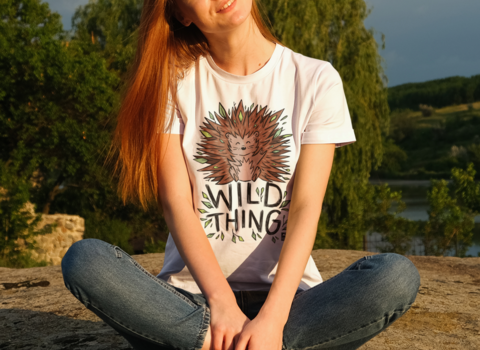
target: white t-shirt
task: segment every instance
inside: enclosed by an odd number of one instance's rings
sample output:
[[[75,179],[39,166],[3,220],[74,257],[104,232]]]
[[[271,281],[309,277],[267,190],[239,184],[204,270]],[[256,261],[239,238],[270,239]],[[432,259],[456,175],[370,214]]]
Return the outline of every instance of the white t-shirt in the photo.
[[[177,110],[171,133],[184,135],[182,145],[192,187],[195,211],[210,242],[223,273],[233,290],[268,290],[274,278],[286,231],[294,174],[302,144],[321,144],[334,143],[338,147],[354,142],[355,138],[340,76],[330,63],[306,57],[277,44],[273,54],[266,65],[256,72],[247,76],[237,76],[220,69],[210,57],[199,59],[179,83]],[[170,234],[166,246],[164,266],[158,276],[173,285],[194,293],[201,292],[181,257]],[[306,290],[322,282],[320,274],[311,256],[298,289]]]

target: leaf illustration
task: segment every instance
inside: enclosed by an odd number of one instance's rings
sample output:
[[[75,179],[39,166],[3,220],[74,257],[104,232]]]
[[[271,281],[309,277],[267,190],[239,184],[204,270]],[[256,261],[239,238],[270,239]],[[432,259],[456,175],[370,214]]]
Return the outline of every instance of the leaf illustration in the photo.
[[[264,190],[265,188],[261,188],[261,193],[263,196]]]
[[[278,129],[274,136],[274,138],[278,137],[281,133],[283,129],[284,128],[279,128],[281,129]]]
[[[278,153],[279,151],[280,150],[277,150],[273,151],[273,153]]]
[[[204,136],[208,138],[212,137],[212,135],[206,131],[203,130],[201,131]]]
[[[203,198],[208,199],[208,195],[206,193],[202,192],[202,194]]]
[[[236,239],[235,235],[233,235],[232,240],[235,244],[236,243]]]
[[[209,203],[211,202],[203,201],[202,202],[207,208],[211,209],[214,207]]]
[[[239,236],[238,237],[239,241],[244,242],[244,241],[243,237]]]
[[[252,106],[251,104],[250,108],[251,110],[254,106],[254,103],[252,103]]]
[[[281,210],[284,211],[289,211],[289,209],[282,208]]]
[[[284,194],[284,199],[287,195],[287,191],[285,191]]]
[[[221,143],[225,143],[224,142],[221,138],[220,141]]]
[[[201,221],[206,221],[208,219],[204,218],[200,218]]]
[[[228,115],[230,115],[230,109],[228,109]]]
[[[206,228],[212,221],[212,219],[208,220],[210,221],[205,222],[204,228]]]
[[[258,233],[257,232],[257,236],[261,239],[262,239],[261,235]]]
[[[239,116],[239,120],[242,121],[243,121],[243,115],[241,111],[240,110]]]
[[[208,234],[207,237],[207,238],[211,238],[216,234],[214,233],[210,233],[212,234]]]
[[[202,209],[198,209],[199,212],[203,214],[204,213],[208,213],[206,210]]]
[[[223,104],[219,103],[219,111],[220,115],[224,118],[226,117],[226,113],[225,108],[221,105]]]
[[[256,236],[254,232],[253,231],[252,229],[252,237],[255,241],[256,240]]]
[[[290,178],[284,177],[285,180],[290,180]]]
[[[286,169],[287,172],[290,172],[290,169]]]
[[[224,233],[222,231],[221,234],[221,239],[223,242],[225,235],[224,237]]]
[[[285,116],[281,119],[281,121],[288,117],[288,115]]]
[[[292,136],[292,134],[286,134],[288,135],[283,135],[282,138],[286,138]]]
[[[290,202],[290,200],[288,200],[284,201],[281,205],[280,208],[286,207]]]
[[[208,160],[204,158],[197,158],[194,160],[202,164],[206,163]]]
[[[198,150],[197,154],[202,155],[204,153],[199,151]]]
[[[218,239],[220,236],[221,235],[216,235],[218,236],[214,239]]]
[[[215,119],[212,113],[210,112],[209,111],[209,115],[212,120],[216,120]]]
[[[272,237],[272,240],[275,244],[276,242],[276,238],[274,237]]]
[[[274,121],[277,117],[278,116],[273,116],[270,121],[270,122]]]
[[[259,189],[257,187],[256,191],[257,195],[261,195],[259,193]]]

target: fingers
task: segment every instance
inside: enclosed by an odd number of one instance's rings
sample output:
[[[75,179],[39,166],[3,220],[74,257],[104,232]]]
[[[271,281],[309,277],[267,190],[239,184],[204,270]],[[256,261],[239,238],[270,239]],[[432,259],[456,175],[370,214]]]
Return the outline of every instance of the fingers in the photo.
[[[238,338],[237,342],[236,340],[235,350],[246,350],[249,341],[249,337],[241,335],[239,335]]]
[[[216,350],[224,350],[223,345],[224,337],[223,333],[221,333],[217,331],[218,332],[213,332],[213,340],[212,342],[213,348],[211,349]]]
[[[224,349],[227,350],[235,350],[235,347],[234,338],[232,334],[226,333],[224,339]]]

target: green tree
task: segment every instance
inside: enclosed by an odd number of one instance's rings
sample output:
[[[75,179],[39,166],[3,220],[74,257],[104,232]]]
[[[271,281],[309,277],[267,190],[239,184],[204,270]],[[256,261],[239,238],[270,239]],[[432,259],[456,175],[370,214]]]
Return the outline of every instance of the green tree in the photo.
[[[467,169],[465,170],[457,168],[452,169],[452,180],[453,188],[454,192],[460,203],[465,209],[465,210],[469,211],[474,215],[478,215],[480,212],[480,183],[475,180],[476,171],[473,163],[470,163]]]
[[[456,256],[465,256],[466,252],[472,241],[474,224],[474,215],[466,208],[459,205],[456,198],[451,196],[447,181],[443,180],[432,180],[432,186],[428,193],[428,199],[430,207],[429,213],[429,219],[425,226],[423,241],[425,248],[425,255],[445,255],[454,250]],[[461,198],[465,195],[461,192],[456,192]],[[458,173],[458,169],[453,169],[453,171]]]
[[[382,136],[388,129],[388,107],[382,63],[372,31],[365,28],[364,21],[369,12],[363,0],[299,0],[295,1],[277,0],[260,0],[272,25],[273,31],[284,44],[296,51],[308,56],[330,61],[342,76],[357,138],[356,144],[338,150],[330,182],[325,199],[323,220],[328,219],[320,225],[328,225],[329,241],[337,247],[360,248],[359,243],[365,232],[359,229],[347,230],[363,219],[366,213],[358,210],[363,207],[362,189],[366,188],[370,171],[381,163],[383,151],[382,144]],[[140,16],[141,0],[98,0],[78,9],[73,19],[74,37],[83,42],[88,43],[92,50],[102,53],[109,65],[120,74],[124,72],[129,60],[133,58],[136,30]]]
[[[139,226],[132,217],[141,222],[143,214],[122,205],[116,194],[115,179],[110,178],[109,169],[104,166],[104,159],[110,143],[114,120],[111,116],[114,107],[118,102],[118,75],[108,70],[105,59],[98,53],[90,49],[81,41],[70,41],[62,28],[59,14],[49,12],[48,4],[35,0],[5,0],[0,5],[0,91],[0,160],[5,164],[15,163],[15,174],[9,174],[18,179],[28,179],[34,186],[29,187],[30,199],[42,213],[58,212],[98,218],[96,224],[119,228],[119,221],[126,227],[117,233],[130,234],[132,224]],[[132,250],[126,242],[129,236],[121,241],[125,250]],[[96,226],[102,233],[106,230]],[[94,232],[85,234],[92,236]]]
[[[100,52],[106,58],[109,69],[114,70],[120,74],[125,73],[129,64],[134,57],[136,46],[136,30],[139,24],[143,1],[139,0],[98,0],[96,1],[90,1],[87,5],[79,7],[76,11],[72,19],[72,27],[75,39],[89,44],[89,50]]]
[[[361,210],[366,207],[363,196],[368,186],[368,180],[371,170],[379,166],[383,156],[382,137],[388,131],[389,113],[382,62],[372,30],[367,30],[363,23],[369,12],[364,0],[306,0],[298,1],[276,0],[262,0],[267,15],[271,22],[274,33],[282,42],[293,50],[308,56],[331,62],[341,75],[357,139],[355,144],[337,150],[333,169],[325,198],[323,216],[327,216],[323,224],[335,242],[339,242],[338,247],[361,248],[362,236],[366,233],[354,225],[365,220],[368,213]],[[347,226],[351,231],[346,231]]]

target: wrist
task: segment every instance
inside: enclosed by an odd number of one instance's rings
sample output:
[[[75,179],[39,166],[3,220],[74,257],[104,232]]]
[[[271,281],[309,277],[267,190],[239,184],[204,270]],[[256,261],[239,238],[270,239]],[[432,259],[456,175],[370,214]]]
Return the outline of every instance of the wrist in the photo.
[[[228,290],[222,291],[216,291],[205,296],[207,300],[207,302],[210,306],[211,307],[212,305],[222,307],[227,307],[233,305],[237,305],[235,296],[232,290],[229,288]]]
[[[284,304],[279,307],[271,304],[266,301],[257,316],[257,318],[263,319],[267,322],[271,323],[276,324],[283,327],[287,322],[290,310],[290,307],[288,307]]]

